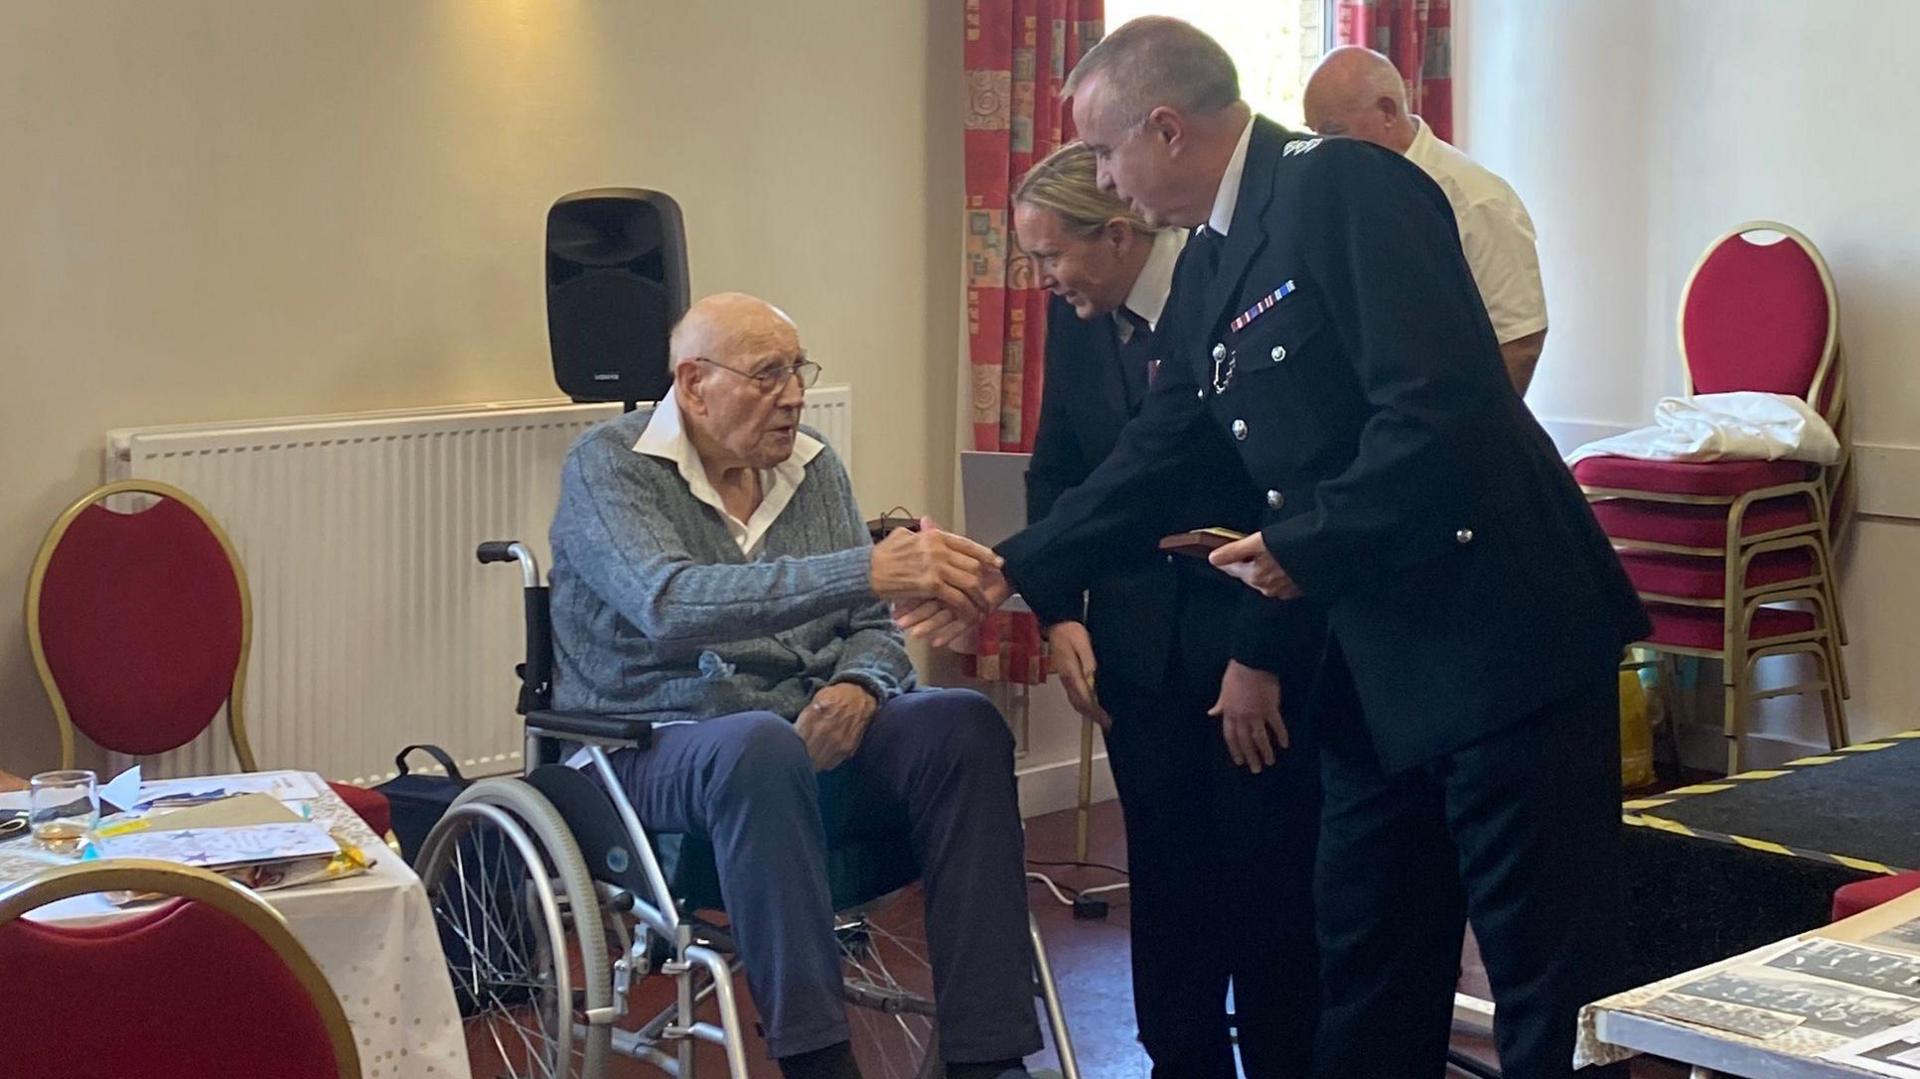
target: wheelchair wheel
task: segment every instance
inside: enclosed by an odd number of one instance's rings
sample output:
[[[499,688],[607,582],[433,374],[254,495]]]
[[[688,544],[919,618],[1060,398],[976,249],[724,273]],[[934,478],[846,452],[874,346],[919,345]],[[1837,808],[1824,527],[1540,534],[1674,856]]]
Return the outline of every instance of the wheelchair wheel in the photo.
[[[864,1075],[876,1079],[941,1079],[946,1073],[938,1051],[931,965],[916,903],[883,900],[864,909],[844,913],[836,917],[836,935],[840,948],[853,1049]]]
[[[603,1072],[611,1036],[611,965],[597,892],[564,820],[544,796],[515,777],[477,782],[460,795],[423,843],[417,864],[437,922],[474,1059],[474,1074],[516,1079],[597,1079]],[[604,1021],[589,1024],[590,1013]]]

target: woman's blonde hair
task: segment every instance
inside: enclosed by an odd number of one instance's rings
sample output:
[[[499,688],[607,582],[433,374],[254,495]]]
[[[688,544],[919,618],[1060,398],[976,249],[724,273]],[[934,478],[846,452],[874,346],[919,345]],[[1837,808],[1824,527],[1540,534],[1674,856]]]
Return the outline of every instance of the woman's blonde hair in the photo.
[[[1097,180],[1094,153],[1083,141],[1075,140],[1059,147],[1027,172],[1014,192],[1013,201],[1056,212],[1068,231],[1079,236],[1092,236],[1116,218],[1123,220],[1137,232],[1148,233],[1155,231],[1127,202],[1100,188]]]

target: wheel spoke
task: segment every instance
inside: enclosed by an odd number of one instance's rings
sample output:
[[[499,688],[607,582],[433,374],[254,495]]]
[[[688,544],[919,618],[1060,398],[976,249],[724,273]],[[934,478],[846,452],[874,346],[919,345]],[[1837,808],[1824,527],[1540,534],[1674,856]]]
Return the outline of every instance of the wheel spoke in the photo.
[[[584,1073],[585,1050],[573,1036],[574,1001],[560,999],[555,964],[568,961],[565,941],[550,942],[538,883],[550,883],[546,865],[529,865],[518,847],[493,819],[470,816],[448,840],[452,845],[427,884],[432,907],[455,958],[448,965],[450,979],[476,1013],[466,1023],[480,1025],[484,1040],[497,1055],[500,1073],[513,1079],[558,1079]]]
[[[932,978],[923,941],[890,931],[865,915],[846,919],[837,927],[851,1015],[855,1026],[855,1052],[868,1074],[900,1079],[928,1075],[927,1058],[936,1051],[935,1026],[926,996]]]

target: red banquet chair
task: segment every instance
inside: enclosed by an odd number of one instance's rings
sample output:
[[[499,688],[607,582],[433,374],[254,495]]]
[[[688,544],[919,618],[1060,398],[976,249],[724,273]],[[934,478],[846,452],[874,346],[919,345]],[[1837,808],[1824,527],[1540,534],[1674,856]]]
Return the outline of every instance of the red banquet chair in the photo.
[[[1723,733],[1728,741],[1728,772],[1738,772],[1747,706],[1767,697],[1817,693],[1831,746],[1849,742],[1843,700],[1849,693],[1841,648],[1847,637],[1833,565],[1833,545],[1849,519],[1853,490],[1844,362],[1833,281],[1824,261],[1806,236],[1778,222],[1756,221],[1737,226],[1711,243],[1686,281],[1679,304],[1679,339],[1689,394],[1746,390],[1795,395],[1813,405],[1840,438],[1841,458],[1829,467],[1794,461],[1669,462],[1602,455],[1578,461],[1573,470],[1647,606],[1656,630],[1637,646],[1659,653],[1716,659],[1723,665]],[[1812,663],[1813,677],[1792,685],[1762,691],[1751,688],[1758,661],[1790,653],[1806,656]]]
[[[199,502],[177,488],[156,481],[130,480],[105,485],[88,493],[59,516],[43,541],[29,578],[26,602],[27,632],[33,659],[59,725],[62,768],[74,767],[76,730],[109,751],[135,756],[165,753],[195,740],[226,708],[230,740],[242,770],[258,770],[245,726],[244,687],[251,636],[251,604],[244,569],[224,531]],[[390,807],[382,793],[334,782],[333,790],[380,836],[390,831]],[[137,512],[116,512],[105,505],[108,497],[148,495],[153,503]]]
[[[242,887],[203,870],[145,860],[94,861],[51,869],[0,894],[0,1034],[5,1074],[16,1079],[171,1079],[193,1076],[263,1079],[357,1079],[362,1070],[344,1008],[315,963],[272,908]],[[156,907],[80,927],[33,921],[30,912],[71,896],[120,891],[171,897]]]

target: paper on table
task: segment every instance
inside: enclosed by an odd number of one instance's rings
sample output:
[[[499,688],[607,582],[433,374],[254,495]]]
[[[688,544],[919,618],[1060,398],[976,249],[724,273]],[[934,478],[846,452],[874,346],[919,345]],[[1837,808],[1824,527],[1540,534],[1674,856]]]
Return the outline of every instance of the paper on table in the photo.
[[[1854,1041],[1825,1054],[1821,1058],[1897,1079],[1920,1079],[1920,1021]]]
[[[96,833],[100,838],[106,838],[143,831],[170,831],[191,828],[211,828],[300,822],[305,818],[286,804],[265,794],[249,793],[176,809],[162,810],[143,816],[124,816],[103,824]]]
[[[1764,968],[1723,970],[1673,987],[1661,1000],[1681,996],[1795,1017],[1811,1028],[1851,1039],[1896,1027],[1916,1018],[1914,1000],[1841,983],[1783,974]],[[1708,1024],[1757,1037],[1771,1037],[1796,1024],[1771,1033],[1759,1033],[1739,1025]]]
[[[135,765],[125,770],[99,789],[100,800],[118,810],[132,809],[138,801],[141,788],[141,766]]]
[[[1865,943],[1913,954],[1920,954],[1920,919],[1913,919],[1899,924],[1866,938]]]
[[[211,869],[261,863],[319,857],[331,858],[339,853],[339,845],[322,825],[306,822],[296,822],[228,827],[208,827],[144,831],[101,838],[97,845],[101,857],[149,858]]]
[[[1837,940],[1814,938],[1766,962],[1766,966],[1920,1001],[1920,957],[1865,947]]]
[[[1803,1018],[1766,1009],[1680,993],[1666,993],[1639,1006],[1640,1010],[1667,1018],[1762,1039],[1777,1037],[1801,1025]]]
[[[92,847],[101,858],[152,858],[209,869],[258,892],[309,883],[336,880],[365,873],[375,863],[358,847],[336,838],[322,823],[298,822],[170,829],[104,836]],[[148,897],[134,892],[110,892],[105,897],[116,906]],[[288,814],[289,808],[263,795],[248,795],[275,813]],[[179,812],[204,815],[213,805]]]
[[[320,793],[308,773],[292,771],[273,771],[153,781],[142,785],[139,797],[140,802],[151,802],[160,798],[181,798],[222,792],[227,795],[252,792],[270,795],[284,802],[310,801],[319,797]]]

